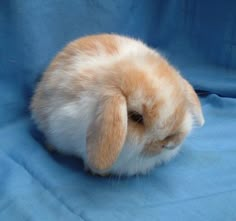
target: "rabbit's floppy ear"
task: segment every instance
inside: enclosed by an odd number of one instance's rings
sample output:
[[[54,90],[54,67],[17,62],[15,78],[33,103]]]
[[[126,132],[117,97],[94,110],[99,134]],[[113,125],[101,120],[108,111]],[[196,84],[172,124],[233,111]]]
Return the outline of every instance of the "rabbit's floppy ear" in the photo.
[[[88,164],[92,169],[101,173],[107,171],[111,167],[118,157],[121,151],[126,138],[127,130],[127,108],[126,101],[124,97],[120,95],[115,95],[113,96],[109,96],[102,99],[101,104],[98,105],[94,118],[91,123],[88,129],[87,134],[87,148]]]
[[[192,86],[185,80],[184,81],[185,87],[187,99],[189,103],[190,107],[190,111],[191,111],[196,122],[198,126],[203,126],[204,124],[204,119],[202,111],[200,102],[198,97]]]

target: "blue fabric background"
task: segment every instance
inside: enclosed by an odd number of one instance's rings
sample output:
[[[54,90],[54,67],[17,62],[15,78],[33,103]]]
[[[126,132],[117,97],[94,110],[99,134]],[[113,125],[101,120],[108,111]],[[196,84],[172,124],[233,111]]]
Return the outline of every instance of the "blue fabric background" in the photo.
[[[165,0],[119,0],[115,1],[105,0],[32,0],[0,0],[0,221],[23,220],[78,220],[86,221],[123,220],[184,220],[231,221],[236,220],[236,112],[236,1]],[[40,136],[30,121],[28,106],[32,92],[39,77],[56,53],[70,41],[81,36],[102,32],[114,32],[139,38],[160,51],[174,64],[200,93],[207,125],[196,131],[188,138],[180,155],[167,165],[159,167],[147,176],[127,178],[103,178],[93,177],[83,172],[82,164],[79,160],[58,155],[51,155],[42,147]]]

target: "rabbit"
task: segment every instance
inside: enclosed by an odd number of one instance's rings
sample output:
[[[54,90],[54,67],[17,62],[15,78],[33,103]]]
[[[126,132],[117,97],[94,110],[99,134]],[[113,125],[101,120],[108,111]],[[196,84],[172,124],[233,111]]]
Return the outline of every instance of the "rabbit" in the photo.
[[[104,33],[85,36],[71,42],[57,55],[46,70],[37,86],[30,105],[32,117],[41,132],[42,131],[51,147],[61,153],[75,156],[82,159],[86,168],[95,174],[102,175],[108,174],[129,176],[148,173],[152,168],[173,158],[179,151],[183,142],[194,126],[201,126],[205,123],[199,99],[193,88],[169,62],[155,50],[149,47],[140,40],[116,34],[108,34]]]

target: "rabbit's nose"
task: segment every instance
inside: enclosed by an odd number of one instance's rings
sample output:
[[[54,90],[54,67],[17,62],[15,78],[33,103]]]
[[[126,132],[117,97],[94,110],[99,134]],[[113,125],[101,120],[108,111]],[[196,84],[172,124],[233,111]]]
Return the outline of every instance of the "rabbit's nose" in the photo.
[[[150,142],[146,144],[142,152],[144,155],[151,156],[158,154],[162,151],[161,145],[159,144],[157,143],[159,142]]]

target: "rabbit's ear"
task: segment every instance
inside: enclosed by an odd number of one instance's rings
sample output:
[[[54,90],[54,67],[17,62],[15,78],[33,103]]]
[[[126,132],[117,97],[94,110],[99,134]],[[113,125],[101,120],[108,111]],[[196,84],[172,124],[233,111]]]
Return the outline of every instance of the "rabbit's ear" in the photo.
[[[190,110],[192,114],[197,125],[198,126],[203,126],[204,124],[204,119],[202,111],[200,102],[196,93],[191,85],[185,80],[184,81],[186,93],[187,98],[190,106]]]
[[[125,141],[127,132],[127,108],[126,101],[124,97],[120,95],[109,97],[104,98],[100,105],[96,111],[95,116],[90,125],[87,132],[87,150],[88,164],[91,168],[91,169],[100,173],[106,172],[111,167],[118,157],[121,151]]]

